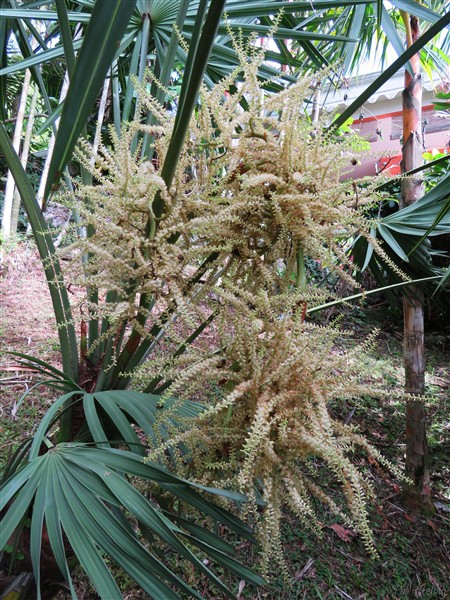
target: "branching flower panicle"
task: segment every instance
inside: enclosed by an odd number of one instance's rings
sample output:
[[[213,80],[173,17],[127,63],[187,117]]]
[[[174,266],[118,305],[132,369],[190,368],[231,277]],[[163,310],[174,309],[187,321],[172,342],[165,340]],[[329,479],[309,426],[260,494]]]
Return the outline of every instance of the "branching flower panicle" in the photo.
[[[252,499],[246,510],[257,520],[267,567],[271,556],[281,558],[280,523],[282,506],[286,504],[319,535],[322,525],[314,510],[312,496],[317,498],[359,531],[368,551],[375,553],[365,503],[371,488],[351,460],[357,446],[383,463],[381,456],[353,428],[335,420],[327,407],[331,399],[356,397],[366,391],[360,371],[362,349],[344,353],[336,352],[338,327],[319,327],[305,322],[305,304],[324,302],[326,293],[302,281],[303,257],[313,258],[352,284],[354,267],[348,259],[342,241],[357,233],[371,239],[362,211],[373,199],[373,185],[345,180],[356,157],[355,144],[345,139],[336,144],[321,122],[312,124],[304,109],[312,81],[306,78],[278,93],[266,93],[256,74],[262,54],[255,50],[250,61],[237,40],[236,45],[243,62],[235,72],[210,91],[203,88],[170,189],[161,174],[175,119],[147,90],[147,83],[137,84],[141,106],[152,114],[149,126],[137,121],[124,126],[119,136],[111,129],[112,148],[101,147],[93,165],[88,145],[80,146],[79,161],[92,173],[95,185],[78,187],[72,199],[86,234],[64,250],[71,261],[73,276],[99,298],[88,306],[92,315],[109,318],[109,328],[101,335],[124,338],[132,331],[148,341],[146,356],[150,359],[131,374],[136,388],[182,397],[191,397],[206,385],[216,384],[224,395],[205,410],[200,420],[159,447],[159,459],[164,460],[166,446],[190,448],[189,458],[177,460],[177,468],[210,484],[237,486]],[[341,490],[335,497],[322,486],[320,475],[325,468]],[[140,141],[144,135],[151,139],[149,155],[142,158]],[[215,314],[215,321],[205,344],[201,335]],[[162,214],[154,215],[155,200],[164,204]],[[267,508],[258,508],[261,498]]]

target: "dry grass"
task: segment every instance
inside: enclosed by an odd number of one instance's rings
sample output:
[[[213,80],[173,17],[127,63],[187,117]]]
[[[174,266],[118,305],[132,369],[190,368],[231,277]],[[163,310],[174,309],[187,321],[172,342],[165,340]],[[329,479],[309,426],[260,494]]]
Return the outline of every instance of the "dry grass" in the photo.
[[[56,366],[60,366],[59,347],[50,297],[40,261],[34,246],[24,243],[6,255],[1,265],[0,288],[0,427],[2,442],[0,446],[0,458],[4,460],[14,445],[22,438],[32,434],[40,414],[43,414],[51,396],[48,390],[43,390],[37,395],[31,395],[20,411],[20,416],[15,413],[15,404],[34,382],[33,374],[25,370],[17,364],[17,359],[7,352],[19,352],[43,358]]]

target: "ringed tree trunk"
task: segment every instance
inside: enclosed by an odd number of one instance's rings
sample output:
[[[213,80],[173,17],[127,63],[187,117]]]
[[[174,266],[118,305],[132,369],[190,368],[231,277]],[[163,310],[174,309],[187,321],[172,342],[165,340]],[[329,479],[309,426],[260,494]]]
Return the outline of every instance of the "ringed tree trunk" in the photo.
[[[403,501],[411,511],[432,514],[436,511],[431,498],[428,464],[428,449],[426,435],[425,404],[418,398],[406,401],[406,475],[413,482],[403,486]],[[425,389],[424,329],[423,292],[417,286],[410,286],[408,293],[404,295],[403,303],[404,321],[404,348],[405,392],[418,397],[423,396]],[[422,86],[419,54],[411,57],[412,75],[405,70],[405,87],[403,91],[403,127],[402,172],[406,172],[423,164],[422,103]],[[402,180],[401,207],[409,206],[425,195],[421,174]],[[402,13],[407,35],[407,44],[409,48],[420,36],[418,19],[414,16]]]

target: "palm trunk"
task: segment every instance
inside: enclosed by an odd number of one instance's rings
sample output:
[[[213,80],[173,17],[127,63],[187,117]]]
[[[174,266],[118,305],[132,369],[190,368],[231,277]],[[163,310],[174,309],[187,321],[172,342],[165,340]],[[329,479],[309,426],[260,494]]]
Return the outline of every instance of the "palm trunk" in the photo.
[[[406,407],[406,475],[412,482],[404,485],[403,494],[404,502],[411,510],[428,513],[434,512],[429,483],[428,456],[425,422],[425,405],[420,399],[407,400]],[[418,287],[412,286],[403,300],[404,324],[404,347],[405,391],[417,397],[423,396],[425,389],[424,326],[423,303],[423,293]],[[411,60],[412,74],[405,72],[405,88],[403,92],[403,128],[402,171],[406,172],[423,164],[422,107],[422,87],[419,55],[414,55]],[[402,180],[402,207],[415,203],[425,193],[421,175]],[[403,14],[407,33],[407,43],[408,47],[419,38],[418,18]]]
[[[13,176],[10,170],[8,170],[7,180],[5,190],[3,210],[2,221],[2,234],[3,240],[6,240],[17,232],[12,227],[12,218],[15,184]],[[13,139],[13,146],[18,155],[19,154],[21,142],[22,132],[29,86],[31,79],[31,72],[27,69],[25,73],[17,116]]]
[[[22,150],[21,159],[22,165],[26,171],[30,149],[36,111],[36,106],[39,89],[35,85],[30,106],[25,137]],[[16,187],[14,194],[11,216],[11,231],[17,231],[21,201],[20,195]]]
[[[56,134],[60,119],[58,118],[55,122],[55,128],[52,134],[49,142],[47,151],[47,155],[41,177],[39,187],[37,194],[37,200],[41,208],[43,208],[44,202],[44,194],[45,186],[47,181],[49,168],[54,149]],[[69,83],[69,79],[68,74],[66,71],[61,89],[61,90],[59,99],[60,103],[64,100],[67,94]]]
[[[99,146],[101,142],[101,132],[103,124],[105,114],[109,88],[110,82],[109,78],[107,77],[104,83],[102,93],[100,100],[95,135],[92,148],[92,154],[91,163],[93,166],[95,162],[95,158],[97,155]],[[111,80],[112,78],[112,70],[111,72]]]

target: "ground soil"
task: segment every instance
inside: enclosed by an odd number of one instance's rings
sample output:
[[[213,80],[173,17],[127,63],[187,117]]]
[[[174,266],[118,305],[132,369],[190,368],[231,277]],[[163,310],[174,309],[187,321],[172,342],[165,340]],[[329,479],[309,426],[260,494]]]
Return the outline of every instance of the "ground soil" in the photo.
[[[39,357],[50,362],[56,367],[60,367],[59,347],[51,301],[40,260],[34,247],[25,243],[5,255],[0,266],[0,401],[1,434],[3,439],[1,447],[1,455],[5,458],[7,447],[14,445],[14,430],[23,435],[29,434],[28,425],[32,426],[32,421],[26,418],[19,421],[19,416],[15,414],[15,406],[22,395],[34,382],[33,374],[18,365],[18,358],[7,353],[17,352]],[[24,406],[25,415],[40,414],[46,408],[42,404],[40,394],[39,398],[31,396]],[[25,422],[26,426],[25,430],[21,427]]]

